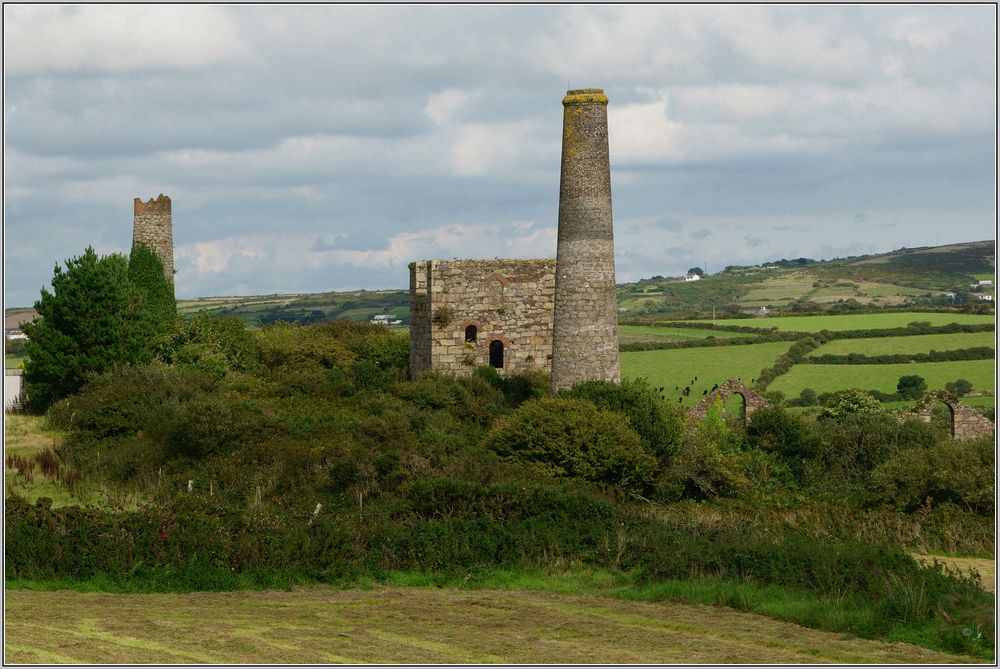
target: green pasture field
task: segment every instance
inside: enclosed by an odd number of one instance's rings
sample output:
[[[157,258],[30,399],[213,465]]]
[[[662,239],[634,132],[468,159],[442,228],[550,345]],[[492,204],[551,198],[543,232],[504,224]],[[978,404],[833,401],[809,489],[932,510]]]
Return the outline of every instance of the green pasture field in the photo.
[[[952,323],[969,324],[996,323],[995,315],[927,312],[894,312],[892,313],[878,313],[806,316],[763,317],[751,319],[716,319],[715,323],[720,326],[747,326],[761,328],[775,328],[786,331],[817,332],[822,330],[839,331],[904,327],[914,321],[929,322],[935,327]],[[710,320],[701,320],[696,322],[713,322]]]
[[[886,393],[894,393],[900,376],[917,375],[926,379],[929,390],[943,389],[946,383],[962,378],[972,383],[974,390],[990,390],[994,388],[995,360],[973,360],[965,361],[901,364],[838,365],[800,364],[793,366],[789,372],[777,378],[768,386],[768,390],[783,392],[787,398],[797,397],[804,388],[813,388],[817,393],[830,392],[851,388],[859,388],[863,390],[879,390]]]
[[[655,387],[664,387],[664,394],[668,400],[676,401],[681,392],[674,387],[679,385],[681,389],[690,384],[691,394],[680,402],[685,406],[693,405],[702,399],[703,391],[732,378],[741,378],[746,385],[751,385],[751,379],[757,376],[763,368],[768,367],[791,346],[790,342],[771,342],[769,343],[671,350],[624,352],[620,353],[620,364],[622,376],[631,378],[644,377]],[[691,385],[696,375],[698,380]]]
[[[741,339],[752,338],[754,335],[741,335],[737,333],[708,329],[684,328],[677,328],[654,326],[619,325],[619,343],[628,343],[642,341],[684,341],[711,337],[718,338],[737,338]]]
[[[887,337],[856,339],[834,340],[820,346],[811,353],[809,357],[817,357],[823,355],[846,355],[852,353],[859,353],[867,355],[928,353],[932,350],[939,351],[947,351],[977,347],[995,347],[995,332],[976,332],[945,334],[919,335],[900,337]]]
[[[5,369],[11,369],[16,368],[26,360],[26,356],[5,356]]]
[[[808,292],[815,277],[809,273],[792,272],[784,273],[765,279],[751,289],[739,299],[739,303],[744,306],[757,306],[784,303],[798,299]]]
[[[983,396],[963,397],[959,400],[961,404],[973,407],[994,407],[996,398],[992,395]],[[888,408],[904,410],[914,408],[917,402],[914,400],[906,400],[902,401],[888,402],[882,403]]]
[[[987,280],[995,281],[996,277],[995,273],[973,273],[972,276],[976,279],[980,281]]]

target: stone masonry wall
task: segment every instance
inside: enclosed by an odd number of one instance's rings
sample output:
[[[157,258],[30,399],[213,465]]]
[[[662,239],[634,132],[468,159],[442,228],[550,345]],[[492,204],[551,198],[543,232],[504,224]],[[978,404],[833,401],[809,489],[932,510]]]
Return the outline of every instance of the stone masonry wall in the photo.
[[[501,259],[497,260],[430,260],[410,263],[411,320],[410,335],[410,376],[429,368],[455,375],[470,374],[477,366],[490,365],[489,343],[496,340],[504,345],[504,366],[497,371],[503,374],[512,374],[530,369],[551,370],[552,337],[555,279],[555,259],[524,260]],[[466,342],[466,327],[476,326],[476,342]]]
[[[931,422],[933,409],[936,404],[941,403],[948,407],[951,415],[951,433],[953,438],[959,440],[968,440],[995,433],[994,423],[974,409],[966,406],[957,401],[952,399],[940,391],[932,391],[919,401],[912,411],[900,415],[900,422],[914,419],[926,422]]]
[[[133,246],[141,244],[150,248],[160,259],[163,265],[166,278],[173,284],[174,277],[171,199],[161,193],[157,198],[144,202],[139,198],[134,198],[134,217]]]
[[[552,385],[554,390],[569,387],[581,381],[594,379],[616,381],[620,380],[619,361],[607,116],[607,98],[601,89],[570,90],[563,100],[564,114],[559,208],[553,344]]]
[[[725,403],[726,399],[733,394],[739,394],[744,398],[742,419],[744,426],[753,412],[770,404],[766,398],[751,389],[737,379],[729,379],[715,390],[710,393],[697,404],[689,410],[689,416],[694,420],[699,421],[705,418],[709,409],[718,401]]]

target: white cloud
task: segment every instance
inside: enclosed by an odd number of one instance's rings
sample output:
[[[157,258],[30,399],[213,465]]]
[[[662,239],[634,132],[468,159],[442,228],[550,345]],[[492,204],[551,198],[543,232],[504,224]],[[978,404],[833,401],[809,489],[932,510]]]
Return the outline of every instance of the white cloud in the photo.
[[[905,42],[912,46],[929,49],[943,45],[950,40],[957,27],[954,21],[943,20],[939,17],[931,17],[924,15],[912,15],[893,22],[886,32],[894,40]]]
[[[678,125],[669,118],[667,112],[667,99],[651,103],[609,106],[608,115],[609,150],[614,161],[624,163],[649,163],[677,159],[679,155],[677,140],[679,130]]]
[[[447,89],[430,97],[424,109],[424,115],[435,123],[440,124],[450,121],[460,112],[469,100],[469,94],[459,89]]]
[[[470,123],[461,125],[450,139],[450,155],[453,174],[462,177],[474,177],[490,173],[514,170],[518,162],[524,158],[532,144],[531,139],[533,124],[521,122],[519,123]]]
[[[49,72],[122,72],[160,68],[194,70],[219,62],[239,60],[246,52],[235,25],[226,9],[212,6],[172,5],[4,5],[4,55],[5,71],[10,74]]]

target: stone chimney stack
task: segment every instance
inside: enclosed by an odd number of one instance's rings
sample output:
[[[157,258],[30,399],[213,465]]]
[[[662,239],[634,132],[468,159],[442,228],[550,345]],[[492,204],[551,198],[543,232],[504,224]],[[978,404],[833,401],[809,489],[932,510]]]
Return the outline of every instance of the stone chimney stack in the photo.
[[[171,199],[161,193],[157,198],[144,202],[139,198],[134,198],[134,218],[133,247],[141,244],[151,249],[159,258],[163,264],[165,276],[172,285],[174,278]]]
[[[620,381],[607,116],[607,98],[602,89],[569,90],[563,101],[564,113],[553,331],[552,386],[556,391],[587,380]]]

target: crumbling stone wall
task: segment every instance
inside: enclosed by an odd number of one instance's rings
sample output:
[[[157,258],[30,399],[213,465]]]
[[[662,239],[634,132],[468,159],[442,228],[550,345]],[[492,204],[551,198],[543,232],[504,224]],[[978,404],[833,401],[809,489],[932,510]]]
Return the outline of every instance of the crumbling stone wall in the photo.
[[[171,199],[161,193],[157,198],[144,202],[139,198],[134,198],[134,216],[133,247],[140,244],[144,245],[151,249],[162,262],[166,278],[173,284],[174,277]]]
[[[602,89],[569,90],[563,100],[564,111],[558,228],[552,373],[552,390],[570,387],[579,382],[594,379],[620,381],[610,174],[607,117],[607,98]]]
[[[496,260],[426,260],[410,264],[411,325],[410,330],[410,376],[424,370],[432,369],[456,375],[470,374],[475,367],[490,364],[490,343],[498,340],[503,347],[503,366],[497,369],[502,374],[511,374],[530,369],[551,370],[552,336],[555,282],[555,259],[524,260],[500,259]],[[475,328],[475,341],[466,342],[467,329],[471,326]]]
[[[710,393],[689,411],[689,416],[696,420],[701,420],[706,416],[709,409],[718,399],[724,402],[733,394],[740,394],[744,400],[744,410],[742,418],[744,426],[753,412],[769,405],[768,400],[736,379],[729,379],[715,390]]]
[[[994,423],[977,411],[962,404],[940,391],[933,391],[921,399],[911,412],[904,413],[900,418],[901,421],[912,420],[931,421],[933,408],[939,403],[946,405],[951,413],[951,434],[954,439],[965,440],[975,439],[984,435],[993,434],[995,427]]]

